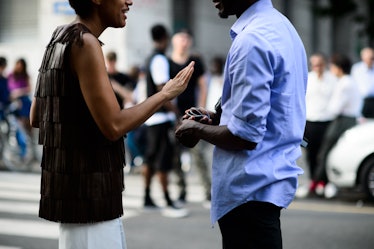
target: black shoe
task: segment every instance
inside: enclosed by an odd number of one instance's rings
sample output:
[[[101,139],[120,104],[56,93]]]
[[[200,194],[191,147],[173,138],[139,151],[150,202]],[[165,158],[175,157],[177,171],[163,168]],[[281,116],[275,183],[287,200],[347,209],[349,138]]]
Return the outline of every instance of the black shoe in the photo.
[[[158,209],[159,207],[155,204],[151,198],[145,198],[144,207],[145,208],[154,209]]]
[[[184,190],[182,191],[181,192],[179,196],[178,201],[182,203],[186,203],[186,191]]]

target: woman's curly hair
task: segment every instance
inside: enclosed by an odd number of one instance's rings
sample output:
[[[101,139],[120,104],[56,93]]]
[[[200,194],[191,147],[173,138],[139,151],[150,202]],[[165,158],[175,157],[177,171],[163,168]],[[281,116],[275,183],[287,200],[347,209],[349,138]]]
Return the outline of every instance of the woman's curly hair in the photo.
[[[77,15],[83,18],[87,18],[88,17],[92,14],[92,10],[94,5],[91,0],[69,0],[69,2],[70,6],[74,9]]]

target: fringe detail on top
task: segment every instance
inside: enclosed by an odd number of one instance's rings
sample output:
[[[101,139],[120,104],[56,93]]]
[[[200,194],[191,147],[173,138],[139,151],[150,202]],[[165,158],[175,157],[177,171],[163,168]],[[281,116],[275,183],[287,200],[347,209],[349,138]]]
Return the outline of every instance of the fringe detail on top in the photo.
[[[123,197],[121,196],[115,196],[104,199],[78,200],[68,200],[70,201],[55,200],[47,198],[42,198],[40,201],[39,217],[43,218],[50,221],[64,223],[92,223],[110,220],[118,218],[123,215],[123,208],[122,203],[117,200]],[[84,210],[83,213],[79,211]],[[63,219],[60,217],[64,217]]]
[[[77,77],[70,69],[69,56],[71,46],[74,42],[80,46],[84,43],[82,38],[84,33],[90,32],[82,23],[57,27],[47,48],[39,72],[35,95],[36,120],[39,124],[39,143],[43,145],[41,196],[39,216],[48,220],[60,222],[87,223],[95,222],[117,218],[123,214],[122,205],[122,192],[124,188],[123,168],[125,164],[124,140],[113,141],[106,139],[94,121],[84,100]]]

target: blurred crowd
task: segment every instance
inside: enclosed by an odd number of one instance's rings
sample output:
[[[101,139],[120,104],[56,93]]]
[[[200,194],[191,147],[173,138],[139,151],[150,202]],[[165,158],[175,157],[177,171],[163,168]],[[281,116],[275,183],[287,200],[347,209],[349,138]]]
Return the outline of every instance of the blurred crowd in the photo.
[[[212,161],[213,146],[203,141],[193,148],[188,148],[180,144],[174,137],[174,132],[186,110],[193,106],[203,107],[212,110],[220,97],[223,85],[223,76],[224,58],[218,55],[211,59],[206,70],[205,64],[198,52],[193,50],[193,33],[185,29],[179,30],[171,35],[165,26],[161,24],[156,24],[151,29],[151,35],[154,46],[153,52],[142,65],[135,65],[126,72],[120,72],[116,65],[116,51],[109,51],[106,55],[108,73],[120,105],[125,108],[140,103],[161,89],[165,82],[174,77],[178,72],[192,61],[195,61],[195,69],[187,88],[183,93],[148,119],[145,124],[128,133],[124,140],[128,153],[128,169],[130,173],[142,173],[144,177],[144,208],[153,209],[158,207],[153,200],[151,186],[153,176],[156,175],[164,193],[166,206],[171,210],[170,215],[174,217],[180,217],[189,214],[182,208],[188,197],[187,188],[186,172],[190,170],[192,165],[196,166],[196,170],[200,177],[204,190],[205,199],[203,205],[208,208],[210,207],[210,169]],[[171,199],[168,188],[170,172],[175,175],[179,189],[179,194],[175,199]]]
[[[344,54],[338,53],[334,54],[329,57],[321,53],[316,53],[310,56],[309,60],[310,68],[306,96],[306,119],[305,137],[308,141],[308,145],[303,151],[304,156],[306,163],[309,177],[308,186],[302,186],[299,190],[299,196],[315,195],[330,198],[335,196],[337,192],[336,187],[329,182],[326,172],[326,162],[328,154],[343,133],[348,129],[360,123],[366,122],[369,119],[374,118],[374,48],[366,47],[361,50],[361,60],[353,64],[351,59]]]
[[[174,77],[177,72],[191,61],[195,61],[195,72],[186,91],[169,104],[165,118],[161,121],[157,113],[139,127],[128,133],[124,140],[126,148],[127,166],[129,173],[143,173],[145,182],[144,207],[156,207],[151,197],[151,178],[157,174],[164,191],[166,203],[177,210],[186,200],[187,192],[185,174],[190,169],[191,165],[195,165],[204,187],[205,200],[203,204],[209,207],[210,195],[210,169],[213,150],[213,146],[203,141],[193,148],[184,147],[174,138],[173,133],[186,109],[196,105],[212,111],[221,94],[223,82],[224,57],[218,55],[210,60],[206,69],[204,59],[193,48],[193,34],[188,30],[180,30],[170,36],[164,25],[158,24],[151,29],[151,35],[157,51],[161,50],[166,60],[158,62],[155,70],[159,72],[164,71],[166,75],[152,75],[155,79],[159,77],[163,83]],[[309,58],[309,66],[308,85],[306,95],[306,118],[305,137],[309,145],[302,150],[308,172],[308,183],[299,189],[299,196],[315,195],[330,198],[336,194],[336,188],[329,183],[326,171],[326,160],[329,152],[344,132],[357,124],[374,117],[374,48],[366,47],[361,50],[361,60],[354,64],[346,54],[336,53],[329,56],[322,53],[314,53]],[[18,59],[10,72],[6,74],[7,59],[0,56],[0,120],[5,120],[9,105],[26,133],[30,135],[29,112],[32,92],[26,60],[22,58]],[[105,53],[107,71],[120,106],[126,108],[142,102],[150,95],[149,76],[152,72],[150,57],[141,65],[133,65],[124,72],[118,70],[116,50]],[[163,137],[157,138],[163,140],[168,139],[168,151],[173,167],[168,169],[149,167],[150,155],[160,153],[161,145],[146,146],[152,143],[152,132],[159,123],[167,123]],[[167,190],[169,171],[177,176],[180,193],[176,200],[171,200]],[[17,138],[21,157],[26,153],[26,146],[21,136]],[[159,66],[164,64],[166,68]]]
[[[217,55],[209,61],[207,69],[203,59],[193,48],[193,35],[191,31],[184,29],[171,34],[163,24],[155,24],[150,31],[150,35],[155,45],[154,50],[158,51],[162,50],[165,60],[164,64],[159,60],[151,66],[152,55],[141,65],[133,65],[125,71],[120,71],[117,62],[119,56],[116,51],[108,51],[105,55],[107,72],[119,105],[124,109],[140,103],[153,94],[149,81],[150,77],[161,82],[152,82],[161,86],[174,76],[191,61],[195,61],[195,71],[185,92],[169,104],[164,120],[158,112],[150,118],[144,124],[128,133],[124,138],[126,150],[126,168],[129,174],[142,174],[144,178],[144,208],[158,208],[151,198],[151,182],[153,175],[157,175],[165,195],[165,204],[176,212],[169,214],[178,217],[187,215],[187,211],[180,209],[188,198],[186,173],[191,170],[191,166],[195,165],[203,186],[205,199],[203,204],[206,208],[210,208],[210,168],[212,161],[213,146],[202,140],[197,146],[191,149],[183,146],[174,138],[174,131],[182,117],[185,110],[193,106],[198,106],[213,110],[217,101],[220,97],[223,85],[223,77],[224,57]],[[26,132],[32,132],[29,119],[32,94],[31,80],[27,68],[27,61],[23,58],[18,58],[12,70],[6,70],[8,65],[6,57],[0,57],[0,120],[5,120],[9,112],[9,107],[12,106],[12,112],[17,118]],[[175,174],[180,190],[178,197],[173,201],[168,192],[169,173]],[[21,157],[25,155],[28,146],[20,139],[17,139]],[[166,153],[171,162],[162,159],[158,159],[162,153]],[[154,144],[154,141],[164,141],[168,140],[168,144]],[[154,161],[164,165],[156,167]],[[161,72],[166,72],[162,76]]]

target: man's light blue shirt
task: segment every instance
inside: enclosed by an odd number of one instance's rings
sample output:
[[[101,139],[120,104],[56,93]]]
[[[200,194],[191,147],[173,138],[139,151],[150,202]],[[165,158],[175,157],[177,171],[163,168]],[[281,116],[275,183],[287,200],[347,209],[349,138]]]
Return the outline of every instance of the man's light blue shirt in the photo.
[[[234,24],[231,29],[232,44],[226,61],[224,77],[224,87],[222,97],[222,115],[220,125],[226,125],[233,134],[246,140],[258,143],[255,150],[230,151],[216,147],[214,152],[212,178],[212,201],[211,218],[213,224],[228,212],[238,206],[252,200],[268,202],[284,208],[288,206],[294,197],[297,186],[297,177],[304,172],[296,164],[296,160],[301,154],[300,146],[303,136],[305,124],[305,99],[307,76],[307,60],[304,47],[300,38],[294,28],[286,18],[273,7],[270,0],[260,0],[247,9]]]

